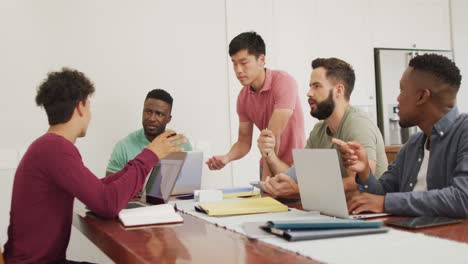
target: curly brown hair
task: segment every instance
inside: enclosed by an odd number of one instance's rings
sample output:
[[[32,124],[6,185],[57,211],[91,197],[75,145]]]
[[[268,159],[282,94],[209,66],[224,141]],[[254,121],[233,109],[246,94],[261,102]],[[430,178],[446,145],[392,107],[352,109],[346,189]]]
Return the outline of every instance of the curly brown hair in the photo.
[[[85,103],[89,95],[93,94],[95,90],[93,83],[81,72],[73,69],[65,68],[60,71],[48,73],[47,77],[38,88],[35,100],[37,105],[44,107],[48,117],[49,125],[54,125],[68,122],[71,119],[74,109],[79,102]]]

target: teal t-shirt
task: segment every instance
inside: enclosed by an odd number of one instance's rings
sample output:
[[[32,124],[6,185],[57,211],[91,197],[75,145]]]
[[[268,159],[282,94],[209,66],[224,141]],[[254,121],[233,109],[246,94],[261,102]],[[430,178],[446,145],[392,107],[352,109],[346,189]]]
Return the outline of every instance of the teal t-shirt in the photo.
[[[129,161],[133,159],[150,143],[145,136],[143,129],[139,129],[119,141],[115,146],[112,153],[107,167],[106,172],[114,173],[122,169],[127,163]],[[187,142],[180,146],[186,151],[191,151],[192,147],[187,138]]]

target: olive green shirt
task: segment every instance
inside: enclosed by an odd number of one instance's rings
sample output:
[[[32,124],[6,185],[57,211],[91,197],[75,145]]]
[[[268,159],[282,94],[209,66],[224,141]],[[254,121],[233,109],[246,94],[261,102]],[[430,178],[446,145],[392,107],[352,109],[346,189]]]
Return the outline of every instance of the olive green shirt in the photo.
[[[314,148],[333,148],[338,149],[331,141],[333,137],[345,141],[355,141],[363,145],[367,152],[368,159],[376,161],[376,171],[374,172],[376,176],[380,176],[386,171],[388,164],[383,139],[379,129],[372,121],[366,113],[354,107],[349,106],[345,113],[341,122],[335,135],[332,134],[327,124],[323,121],[316,124],[310,134],[305,148],[313,149]],[[342,177],[346,177],[347,175],[346,170],[342,162],[340,150],[338,152]]]

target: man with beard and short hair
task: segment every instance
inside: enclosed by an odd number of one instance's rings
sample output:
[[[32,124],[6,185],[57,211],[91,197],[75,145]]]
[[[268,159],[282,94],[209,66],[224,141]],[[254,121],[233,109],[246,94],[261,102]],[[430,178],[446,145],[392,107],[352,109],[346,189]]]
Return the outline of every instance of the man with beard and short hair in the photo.
[[[172,117],[171,114],[173,102],[173,99],[169,93],[161,89],[154,89],[148,93],[145,99],[142,116],[142,122],[143,128],[131,133],[116,144],[111,155],[106,171],[106,176],[114,173],[122,169],[128,161],[133,159],[137,154],[155,138],[166,130],[166,125],[170,122]],[[182,148],[187,152],[193,149],[187,138],[185,143],[179,147]]]
[[[368,115],[349,104],[349,100],[355,83],[355,75],[351,65],[337,58],[317,58],[312,63],[313,70],[311,74],[310,88],[307,94],[312,116],[320,120],[314,127],[310,134],[305,147],[310,149],[317,148],[336,148],[332,142],[332,138],[337,138],[346,141],[357,141],[363,145],[368,155],[370,166],[376,175],[381,175],[388,165],[382,136],[377,126],[373,123]],[[261,152],[265,154],[265,160],[276,176],[259,183],[264,191],[274,197],[293,198],[299,198],[299,190],[296,182],[294,169],[277,159],[273,150],[275,142],[274,137],[270,131],[264,130],[259,137],[258,146]],[[356,190],[353,174],[347,171],[341,161],[340,167],[345,189],[348,195]]]

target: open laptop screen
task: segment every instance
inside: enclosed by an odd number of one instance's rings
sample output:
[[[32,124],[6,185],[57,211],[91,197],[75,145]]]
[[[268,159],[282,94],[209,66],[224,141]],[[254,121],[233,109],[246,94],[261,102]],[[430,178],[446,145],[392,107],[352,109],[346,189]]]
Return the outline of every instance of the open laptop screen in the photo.
[[[178,153],[172,154],[165,158],[160,161],[153,169],[149,177],[145,187],[146,195],[146,202],[152,204],[157,204],[166,203],[169,199],[178,177],[185,160],[186,153]]]
[[[337,151],[334,149],[293,149],[293,155],[302,205],[305,210],[315,210],[323,214],[343,218],[365,218],[378,217],[388,215],[387,213],[373,213],[369,214],[349,215],[343,186]]]
[[[176,183],[171,195],[189,194],[193,194],[194,190],[199,190],[201,186],[201,182],[203,162],[203,152],[190,151],[192,152],[188,152]]]

